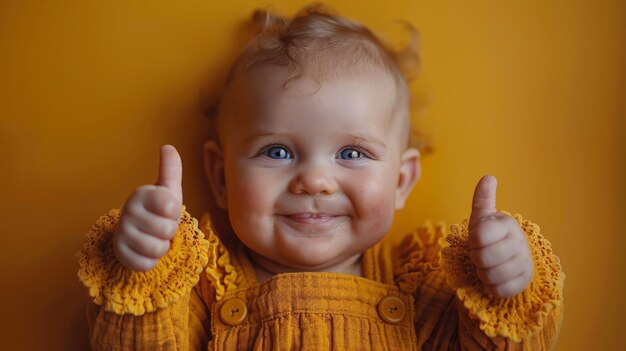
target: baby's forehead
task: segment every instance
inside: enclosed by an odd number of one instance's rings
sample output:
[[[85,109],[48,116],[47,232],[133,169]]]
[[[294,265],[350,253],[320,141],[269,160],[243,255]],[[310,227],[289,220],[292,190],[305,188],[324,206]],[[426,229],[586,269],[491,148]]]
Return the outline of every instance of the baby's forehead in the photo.
[[[292,96],[316,96],[322,90],[329,89],[329,87],[340,85],[349,90],[339,92],[346,95],[365,90],[375,92],[384,102],[392,105],[400,94],[403,87],[398,85],[392,76],[381,70],[373,68],[366,70],[353,70],[348,72],[342,69],[330,68],[323,73],[317,74],[309,73],[299,76],[295,76],[285,68],[273,66],[269,66],[250,71],[241,78],[241,82],[239,86],[245,97],[250,96],[268,96],[272,94],[278,94]]]
[[[378,134],[386,134],[396,129],[403,133],[408,131],[408,106],[404,100],[406,94],[402,94],[401,88],[392,77],[382,70],[363,71],[341,76],[327,75],[322,78],[305,76],[290,80],[290,71],[280,67],[266,67],[249,72],[231,85],[233,92],[224,104],[229,105],[225,110],[231,111],[220,117],[230,120],[221,124],[227,134],[234,132],[238,134],[251,125],[261,125],[266,129],[280,129],[282,123],[296,119],[316,120],[329,115],[335,116],[334,123],[328,125],[328,132],[332,133],[334,128],[350,126],[361,128],[370,128]]]
[[[288,70],[278,67],[266,67],[249,73],[240,80],[238,98],[230,101],[243,107],[247,104],[254,105],[254,108],[273,108],[275,104],[288,105],[299,104],[304,108],[317,108],[324,105],[332,104],[339,109],[350,109],[358,113],[362,109],[376,110],[389,115],[403,102],[401,88],[392,77],[381,70],[375,70],[355,72],[348,74],[337,75],[330,72],[320,76],[307,75],[294,78]]]

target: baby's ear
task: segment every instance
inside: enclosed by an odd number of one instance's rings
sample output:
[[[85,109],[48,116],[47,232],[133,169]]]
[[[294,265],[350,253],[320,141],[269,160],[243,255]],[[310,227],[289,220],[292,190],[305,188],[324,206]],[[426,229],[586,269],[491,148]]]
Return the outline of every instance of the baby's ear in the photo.
[[[421,171],[420,152],[414,148],[409,148],[403,152],[400,162],[400,168],[396,192],[395,208],[398,210],[403,208],[406,200],[412,189],[420,177]]]
[[[204,144],[203,151],[204,166],[206,175],[215,199],[216,199],[217,204],[220,208],[227,209],[227,197],[224,170],[224,161],[222,149],[216,141],[210,140]]]

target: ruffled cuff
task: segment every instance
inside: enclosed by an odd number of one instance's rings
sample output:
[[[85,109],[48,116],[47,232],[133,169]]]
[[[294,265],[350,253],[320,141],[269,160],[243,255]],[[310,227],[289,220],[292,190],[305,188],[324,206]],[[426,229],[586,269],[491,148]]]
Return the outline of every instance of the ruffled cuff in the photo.
[[[120,210],[115,208],[99,218],[85,236],[82,250],[76,254],[79,264],[78,278],[89,289],[89,293],[95,304],[100,305],[106,310],[120,314],[128,314],[139,316],[173,304],[182,296],[189,293],[199,280],[199,276],[208,260],[209,241],[205,240],[196,220],[183,207],[180,222],[177,233],[171,241],[170,251],[160,259],[156,267],[146,272],[135,271],[125,267],[117,259],[113,250],[112,237],[118,225]]]
[[[212,234],[210,219],[209,214],[204,214],[200,220],[200,228],[206,232],[211,234],[207,236],[210,243],[210,249],[208,253],[208,262],[205,270],[205,274],[211,285],[215,290],[215,299],[218,301],[222,299],[225,293],[241,287],[242,275],[237,273],[235,267],[231,262],[231,258],[229,252],[217,236]]]
[[[446,272],[449,285],[456,290],[456,295],[468,311],[471,317],[479,321],[479,327],[487,336],[492,337],[500,336],[518,342],[543,329],[547,317],[557,309],[561,308],[563,297],[563,288],[565,276],[562,270],[558,257],[553,253],[550,242],[542,236],[538,225],[523,219],[519,213],[511,216],[516,219],[527,236],[534,263],[534,276],[529,286],[522,292],[515,296],[507,298],[498,298],[489,293],[478,276],[476,269],[469,256],[470,250],[468,244],[468,220],[464,220],[461,225],[451,225],[451,233],[445,238],[449,246],[442,251],[442,268]],[[507,211],[499,211],[508,215]]]

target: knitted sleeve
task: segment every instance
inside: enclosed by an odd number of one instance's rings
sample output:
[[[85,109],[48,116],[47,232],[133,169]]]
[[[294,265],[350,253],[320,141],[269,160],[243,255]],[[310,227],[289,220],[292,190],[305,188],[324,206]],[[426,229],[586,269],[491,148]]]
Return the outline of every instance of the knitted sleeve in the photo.
[[[94,350],[188,350],[190,341],[194,344],[202,343],[201,336],[208,332],[204,323],[208,318],[207,308],[200,300],[194,287],[198,282],[200,275],[207,263],[210,243],[206,240],[195,219],[183,209],[178,230],[171,242],[170,250],[159,262],[155,268],[145,272],[134,271],[123,266],[116,258],[113,252],[112,237],[118,225],[120,210],[115,209],[100,217],[85,236],[82,250],[77,253],[79,267],[78,278],[88,288],[90,299],[88,313],[90,332],[90,341]]]
[[[451,232],[445,239],[447,247],[441,250],[441,267],[445,273],[448,285],[453,289],[458,301],[449,304],[450,308],[458,311],[458,337],[462,344],[481,345],[481,348],[533,350],[543,350],[552,348],[556,341],[562,318],[564,276],[558,257],[553,253],[550,242],[542,236],[538,225],[523,219],[520,214],[513,215],[526,234],[534,262],[535,274],[529,286],[518,295],[507,298],[498,298],[488,292],[479,278],[474,265],[470,259],[468,241],[468,220],[464,220],[460,225],[451,225]]]

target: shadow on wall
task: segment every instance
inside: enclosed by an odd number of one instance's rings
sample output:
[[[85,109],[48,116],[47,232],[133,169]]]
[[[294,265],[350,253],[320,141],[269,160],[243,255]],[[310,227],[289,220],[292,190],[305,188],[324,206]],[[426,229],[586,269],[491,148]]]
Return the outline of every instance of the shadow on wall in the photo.
[[[207,67],[207,73],[199,73],[197,95],[184,97],[189,104],[180,108],[181,101],[176,101],[176,97],[166,96],[154,100],[161,101],[161,116],[155,117],[159,120],[175,119],[180,122],[175,129],[161,130],[164,142],[175,144],[183,158],[184,176],[183,192],[185,204],[189,212],[198,219],[205,211],[211,214],[213,226],[223,234],[230,229],[227,213],[223,210],[218,208],[211,199],[210,188],[204,175],[202,146],[214,133],[208,129],[213,124],[208,122],[211,108],[222,90],[223,85],[234,59],[250,39],[250,27],[248,23],[243,23],[233,30],[232,47],[227,49],[228,55],[220,55],[224,58],[213,67]],[[64,267],[62,274],[73,275],[62,281],[74,280],[78,283],[59,291],[46,299],[45,314],[59,320],[69,323],[58,336],[60,340],[56,344],[62,346],[64,350],[89,350],[89,327],[86,315],[87,304],[91,302],[86,289],[77,279],[76,274],[78,267],[74,255],[57,257],[56,263],[50,263],[50,267]],[[80,245],[64,251],[73,253],[82,246],[82,235],[80,235]],[[66,229],[85,233],[89,228],[74,228]],[[178,103],[179,107],[172,108],[162,101],[169,101],[174,105]],[[112,207],[105,204],[102,208]]]
[[[73,305],[80,307],[72,309],[70,315],[68,315],[66,320],[68,320],[71,326],[67,331],[62,342],[65,350],[77,351],[81,350],[90,350],[89,337],[89,329],[86,317],[86,304],[91,302],[85,297],[85,290],[81,284],[80,289],[75,289],[68,296],[73,296],[72,300],[74,301]]]

